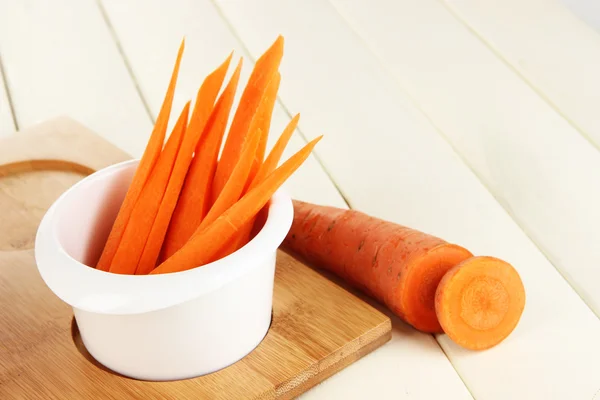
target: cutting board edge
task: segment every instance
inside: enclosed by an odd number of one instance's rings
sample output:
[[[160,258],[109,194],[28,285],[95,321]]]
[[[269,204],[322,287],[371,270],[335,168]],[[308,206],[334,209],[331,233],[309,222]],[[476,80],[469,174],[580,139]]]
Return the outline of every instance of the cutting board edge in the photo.
[[[308,374],[308,378],[302,382],[291,388],[285,386],[289,381],[283,383],[275,388],[276,398],[283,400],[293,399],[320,384],[325,382],[329,378],[372,352],[390,341],[392,337],[392,326],[391,319],[385,315],[386,319],[382,323],[372,329],[365,336],[373,335],[373,339],[359,345],[358,349],[348,353],[335,362],[322,369],[317,366],[321,364],[329,358],[342,353],[354,344],[355,341],[360,341],[364,337],[359,337],[347,343],[327,358],[321,360],[310,367],[317,369],[316,373]],[[264,398],[260,395],[256,400]]]

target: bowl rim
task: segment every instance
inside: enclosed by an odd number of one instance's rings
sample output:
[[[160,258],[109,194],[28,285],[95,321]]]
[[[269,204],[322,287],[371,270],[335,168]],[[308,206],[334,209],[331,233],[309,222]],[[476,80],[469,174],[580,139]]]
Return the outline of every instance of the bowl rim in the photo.
[[[85,311],[104,314],[137,314],[160,310],[192,300],[205,294],[210,293],[247,274],[273,256],[289,231],[293,218],[293,206],[290,196],[280,188],[271,198],[268,204],[268,216],[262,229],[244,246],[232,254],[203,266],[180,272],[152,275],[128,275],[111,273],[95,269],[76,260],[67,253],[59,239],[58,230],[60,214],[68,199],[74,194],[99,181],[123,172],[140,161],[136,159],[118,163],[97,171],[78,182],[65,191],[52,205],[45,214],[38,228],[34,250],[37,267],[44,282],[58,297],[73,307]]]

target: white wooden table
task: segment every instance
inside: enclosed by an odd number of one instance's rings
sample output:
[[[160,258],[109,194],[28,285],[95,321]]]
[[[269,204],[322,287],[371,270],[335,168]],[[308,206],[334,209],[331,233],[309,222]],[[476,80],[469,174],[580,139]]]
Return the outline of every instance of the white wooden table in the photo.
[[[185,34],[187,44],[175,105],[178,109],[193,95],[202,78],[232,50],[245,58],[245,80],[253,61],[281,32],[286,41],[279,101],[272,128],[280,132],[293,113],[303,114],[290,153],[318,134],[325,134],[314,155],[286,185],[293,197],[318,203],[352,207],[441,236],[470,248],[474,253],[497,256],[510,262],[519,270],[527,290],[527,305],[519,326],[505,342],[486,352],[469,352],[454,345],[445,335],[433,336],[419,333],[395,319],[393,341],[301,396],[305,399],[363,399],[368,397],[402,399],[600,399],[600,115],[600,30],[595,30],[555,0],[179,0],[170,2],[154,0],[0,0],[0,136],[63,113],[77,119],[136,157],[141,155],[163,96],[179,42]],[[598,13],[587,20],[600,21],[600,9]]]

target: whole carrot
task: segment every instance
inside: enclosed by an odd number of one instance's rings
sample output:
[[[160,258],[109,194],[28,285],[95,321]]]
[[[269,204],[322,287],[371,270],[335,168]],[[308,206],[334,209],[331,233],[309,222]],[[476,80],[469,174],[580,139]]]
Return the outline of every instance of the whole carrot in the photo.
[[[443,332],[437,317],[434,299],[438,284],[448,270],[473,255],[465,248],[448,243],[441,239],[413,229],[367,215],[358,211],[316,205],[294,200],[294,222],[283,244],[284,249],[290,250],[319,267],[330,271],[383,303],[402,319],[417,329],[427,332]]]

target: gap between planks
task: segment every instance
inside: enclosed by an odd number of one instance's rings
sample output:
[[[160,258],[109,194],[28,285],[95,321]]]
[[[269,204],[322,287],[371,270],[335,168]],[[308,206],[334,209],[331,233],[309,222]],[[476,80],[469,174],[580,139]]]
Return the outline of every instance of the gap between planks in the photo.
[[[111,22],[101,1],[102,0],[95,0],[96,4],[119,53],[130,77],[131,77],[132,81],[145,110],[153,125],[155,122],[155,118],[152,113],[148,103],[142,91],[137,78],[131,66],[131,64],[121,45],[119,38]]]
[[[497,46],[495,46],[476,30],[474,26],[470,24],[449,0],[438,0],[449,12],[452,16],[466,28],[504,64],[528,86],[545,102],[558,114],[576,130],[596,149],[600,150],[600,142],[596,143],[592,137],[564,111],[543,91],[531,81],[512,63],[505,57]]]
[[[244,40],[228,18],[226,16],[218,3],[214,0],[209,0],[221,18],[245,52],[254,64],[257,61],[250,51]],[[352,208],[351,203],[339,184],[335,180],[330,172],[322,161],[317,152],[313,151],[312,154],[319,165],[339,194],[348,208]],[[281,100],[279,94],[277,97],[277,102],[284,111],[288,118],[293,118],[293,116],[289,109]],[[296,129],[305,143],[309,142],[299,123]]]
[[[252,53],[239,33],[232,23],[223,12],[219,4],[214,0],[210,0],[223,20],[245,51],[254,62],[256,61],[252,55]],[[351,202],[340,186],[335,180],[330,172],[322,161],[317,153],[313,152],[314,157],[318,162],[323,170],[328,176],[331,181],[348,207],[353,209]],[[452,361],[434,334],[426,334],[432,337],[434,341],[453,367],[456,373],[467,390],[470,394],[472,398],[475,398],[464,378],[454,365]],[[476,172],[465,161],[439,129],[427,114],[423,114],[441,136],[451,145],[455,152],[461,159],[466,166],[474,173]],[[281,100],[278,95],[277,100],[290,119],[292,115],[289,109]],[[308,141],[299,124],[297,128],[304,141]],[[410,97],[414,105],[422,112],[422,110],[414,98]],[[336,7],[336,10],[348,25],[351,26],[347,20],[343,16]],[[362,37],[356,35],[364,44],[368,48]],[[355,33],[357,32],[351,27]],[[382,64],[378,57],[378,61]],[[335,8],[334,4],[331,5]]]
[[[19,127],[18,121],[16,117],[14,106],[12,101],[10,89],[5,71],[1,54],[0,55],[0,90],[3,89],[4,93],[0,93],[0,97],[5,97],[7,101],[7,106],[9,110],[8,115],[11,119],[13,131],[18,131]],[[2,115],[2,110],[0,110],[0,115]],[[0,127],[2,127],[1,123]]]
[[[335,3],[330,1],[331,5],[345,22],[352,30],[363,45],[378,62],[382,69],[386,71],[400,91],[403,92],[413,105],[431,125],[439,135],[449,146],[466,167],[468,168],[481,184],[507,214],[519,227],[528,239],[538,248],[545,258],[556,270],[567,283],[572,286],[562,269],[557,267],[554,262],[550,259],[546,251],[540,246],[539,241],[535,239],[532,233],[523,222],[510,208],[506,207],[495,192],[481,175],[467,160],[450,139],[438,125],[428,112],[425,111],[421,105],[416,99],[396,78],[394,73],[381,58],[371,47],[359,33],[355,26],[349,21]],[[573,288],[575,292],[588,308],[600,319],[600,313],[596,312],[590,304],[579,292]],[[502,60],[500,60],[512,70],[516,72],[511,66]],[[591,144],[595,146],[588,137],[584,135]],[[469,30],[477,36],[473,30],[467,27]],[[443,350],[443,348],[437,340],[436,341]],[[478,40],[484,41],[478,36]],[[533,88],[528,82],[528,86]],[[437,0],[443,3],[443,0]],[[548,104],[552,105],[549,101]]]
[[[507,218],[511,216],[511,213],[508,213],[507,208],[502,205],[498,200],[497,196],[494,196],[495,207],[499,210],[499,213],[505,213],[507,221],[511,221],[515,228],[515,233],[519,231],[524,239],[523,243],[528,242],[526,248],[525,245],[518,247],[523,247],[524,252],[523,253],[524,258],[529,258],[536,261],[536,267],[532,266],[532,272],[527,275],[541,275],[546,277],[551,278],[550,280],[554,285],[557,289],[560,289],[560,293],[562,293],[566,300],[568,298],[569,307],[558,311],[566,312],[567,310],[576,311],[577,318],[573,320],[581,324],[579,325],[590,327],[597,327],[597,321],[596,316],[592,313],[590,309],[585,303],[580,301],[581,297],[574,288],[565,281],[557,269],[553,267],[552,263],[549,263],[547,255],[542,251],[537,243],[529,239],[528,236],[519,223],[513,218]],[[492,194],[487,185],[484,186],[482,182],[481,177],[476,174],[473,176],[475,177],[474,181],[477,181],[492,199],[491,193]],[[468,371],[470,375],[476,376],[477,375],[481,375],[481,373],[477,373],[476,369],[469,370],[465,368],[465,371]],[[459,356],[458,360],[464,364],[462,367],[468,367],[468,358],[462,359]],[[546,372],[557,372],[562,369],[558,367],[556,368],[551,368]],[[469,164],[465,165],[463,156],[459,158],[463,160],[462,164],[466,167],[465,170],[470,169]],[[532,386],[527,386],[526,381],[521,383],[525,385],[523,389],[532,389]],[[543,265],[545,269],[545,265],[547,265],[549,269],[548,272],[544,272],[545,270],[540,269]],[[550,335],[554,337],[549,340],[548,345],[558,337],[555,335]],[[529,256],[534,254],[534,250],[535,248],[536,257],[539,256],[539,260],[534,258]],[[589,357],[581,357],[581,361],[588,360],[589,362]],[[255,24],[265,23],[265,19],[260,22],[252,22]],[[227,6],[232,8],[228,13],[234,9],[230,2]],[[249,29],[251,29],[252,23],[248,22],[247,24]],[[369,52],[373,52],[373,49],[371,47],[367,47]],[[543,356],[542,358],[538,358],[538,362],[543,362]],[[449,139],[445,138],[439,138],[444,140],[447,144],[448,140]],[[589,387],[586,389],[580,389],[581,394],[585,390],[589,389]],[[456,153],[456,149],[453,149],[454,155],[459,156]],[[447,345],[448,341],[444,339],[444,344]],[[533,318],[528,318],[530,324]],[[543,304],[546,303],[550,300],[544,300]],[[554,276],[552,276],[553,273],[558,273]],[[435,133],[439,136],[439,131]],[[580,138],[582,142],[585,139]],[[540,292],[535,294],[539,296]],[[580,308],[579,304],[584,306]],[[454,357],[458,355],[453,353]],[[471,383],[474,383],[472,379],[471,378]],[[547,318],[544,320],[552,320]],[[570,376],[570,378],[574,378],[574,376]],[[594,322],[592,324],[592,317]],[[281,13],[285,12],[280,10]],[[380,63],[379,59],[376,60]],[[223,4],[227,4],[225,1]],[[540,103],[544,103],[541,100]],[[423,113],[421,110],[421,116]],[[541,298],[544,299],[543,295]],[[538,300],[538,305],[540,303]],[[517,346],[515,349],[519,348]],[[552,270],[552,273],[549,271]],[[590,382],[587,382],[588,385]],[[313,8],[313,12],[315,11]],[[276,13],[273,15],[277,15]],[[298,33],[298,29],[296,32]],[[519,83],[520,81],[517,79]],[[298,27],[295,28],[299,29]]]

